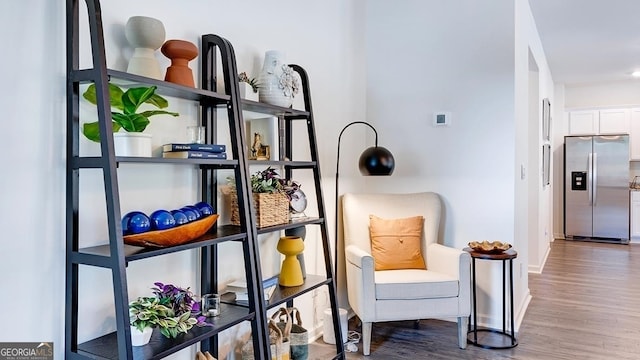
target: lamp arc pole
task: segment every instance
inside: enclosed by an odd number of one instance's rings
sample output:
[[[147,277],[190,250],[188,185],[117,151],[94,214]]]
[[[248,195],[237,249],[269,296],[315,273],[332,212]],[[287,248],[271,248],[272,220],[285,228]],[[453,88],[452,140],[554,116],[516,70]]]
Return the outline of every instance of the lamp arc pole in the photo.
[[[340,154],[341,138],[346,129],[354,125],[359,124],[368,126],[375,133],[375,141],[374,146],[366,149],[361,155],[359,161],[359,168],[362,175],[391,175],[393,171],[395,164],[393,156],[386,148],[378,146],[378,134],[375,128],[369,123],[362,121],[355,121],[346,125],[339,134],[338,139],[336,162],[335,187],[335,223],[334,237],[335,241],[334,248],[334,280],[337,285],[338,267],[338,218],[339,180],[339,170]]]

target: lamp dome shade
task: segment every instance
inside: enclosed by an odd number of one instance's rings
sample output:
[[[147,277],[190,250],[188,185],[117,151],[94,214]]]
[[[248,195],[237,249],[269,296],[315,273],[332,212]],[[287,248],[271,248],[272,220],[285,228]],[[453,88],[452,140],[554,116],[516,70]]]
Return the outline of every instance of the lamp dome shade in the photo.
[[[369,176],[377,176],[392,175],[395,165],[394,158],[390,151],[383,147],[376,146],[367,148],[361,155],[359,159],[359,168],[362,175]]]

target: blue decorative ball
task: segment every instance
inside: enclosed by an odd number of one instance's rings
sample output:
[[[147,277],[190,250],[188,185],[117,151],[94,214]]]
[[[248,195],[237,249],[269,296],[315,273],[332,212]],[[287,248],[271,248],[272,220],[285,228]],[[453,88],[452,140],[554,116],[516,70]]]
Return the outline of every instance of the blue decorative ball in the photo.
[[[151,230],[151,221],[147,215],[139,211],[134,211],[125,215],[122,220],[122,225],[124,235],[143,233]]]
[[[171,228],[175,226],[176,224],[175,218],[173,216],[169,211],[160,209],[162,210],[157,210],[153,212],[150,216],[152,228],[156,230],[163,230]]]
[[[200,219],[202,216],[201,212],[194,206],[190,205],[187,205],[180,209],[181,210],[184,212],[187,210],[190,210],[195,214],[196,218],[195,220]]]
[[[182,225],[188,223],[189,221],[188,217],[187,216],[183,211],[179,210],[175,209],[177,210],[172,210],[171,213],[173,216],[176,222],[176,226]]]
[[[186,217],[187,217],[189,223],[190,222],[197,220],[197,216],[196,214],[193,210],[186,208],[181,208],[179,211],[183,212]]]
[[[215,212],[214,211],[212,206],[206,202],[199,202],[194,205],[194,207],[195,207],[199,210],[203,217],[206,217],[211,215]]]

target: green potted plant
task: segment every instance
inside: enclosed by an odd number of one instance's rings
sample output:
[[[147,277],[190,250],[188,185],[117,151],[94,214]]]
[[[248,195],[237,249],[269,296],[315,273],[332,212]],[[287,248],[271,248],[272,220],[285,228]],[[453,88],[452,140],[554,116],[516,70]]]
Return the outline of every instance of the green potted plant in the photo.
[[[281,178],[274,168],[269,167],[266,169],[255,173],[251,175],[252,198],[256,212],[256,217],[257,227],[272,226],[289,222],[289,208],[291,199],[296,196],[296,192],[300,186],[298,182],[288,179]],[[232,198],[231,224],[240,226],[239,211],[237,204],[237,193],[232,190],[231,193]],[[228,178],[229,183],[235,183],[232,178]]]
[[[298,182],[288,179],[281,178],[274,168],[270,167],[266,169],[255,173],[251,175],[251,184],[253,193],[283,193],[290,201],[293,194],[294,196],[295,191],[299,189],[300,185]]]
[[[200,309],[199,304],[195,299],[194,295],[188,288],[184,289],[173,285],[156,282],[153,290],[155,297],[140,297],[129,304],[130,320],[132,339],[132,345],[139,346],[148,343],[153,328],[159,328],[162,335],[168,338],[175,338],[181,333],[186,333],[194,326],[206,326],[205,316],[197,316]]]
[[[242,72],[238,75],[240,94],[241,98],[254,101],[258,101],[258,93],[259,85],[256,79],[248,76],[246,72]]]
[[[132,346],[140,346],[148,343],[152,334],[153,328],[157,327],[159,320],[168,316],[169,308],[159,303],[159,299],[152,297],[140,297],[129,304],[129,308]]]
[[[117,149],[119,144],[121,149],[125,149],[123,153],[118,153],[119,156],[151,156],[151,135],[145,134],[141,134],[150,122],[149,117],[157,115],[165,115],[178,116],[179,113],[162,110],[149,110],[137,112],[142,104],[149,104],[159,109],[165,109],[168,105],[168,101],[155,93],[157,86],[128,88],[125,92],[119,87],[113,84],[109,83],[110,106],[115,110],[111,112],[112,120],[112,128],[114,135],[114,139]],[[88,139],[96,142],[100,142],[100,134],[98,122],[92,122],[83,124],[82,132]],[[127,148],[135,149],[136,145],[131,145],[125,141],[119,142],[118,138],[128,138],[132,137],[142,139],[149,145],[144,147],[144,154],[131,154],[126,152]],[[95,84],[91,84],[83,94],[83,97],[92,104],[97,104],[97,96]],[[125,132],[120,132],[121,128]]]

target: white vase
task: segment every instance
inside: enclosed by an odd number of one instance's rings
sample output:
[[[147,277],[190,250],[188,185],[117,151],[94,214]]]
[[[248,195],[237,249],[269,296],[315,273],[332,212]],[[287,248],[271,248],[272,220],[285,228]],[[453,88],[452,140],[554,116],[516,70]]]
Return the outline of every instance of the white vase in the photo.
[[[132,346],[142,346],[148,344],[150,340],[153,330],[151,327],[146,327],[142,332],[138,330],[135,326],[130,326]]]
[[[292,93],[291,95],[286,94],[285,88],[280,84],[280,80],[284,72],[283,66],[287,66],[285,55],[284,53],[280,51],[270,50],[265,53],[265,57],[263,67],[258,79],[259,93],[259,101],[269,104],[285,107],[291,107],[293,99]]]
[[[114,140],[115,156],[131,157],[152,157],[152,135],[138,132],[117,132],[113,134]]]
[[[134,16],[129,18],[125,26],[125,35],[130,44],[134,47],[134,53],[128,64],[127,72],[152,78],[162,80],[164,77],[158,61],[155,56],[155,51],[161,47],[165,40],[166,33],[162,22],[154,18],[143,16]]]

